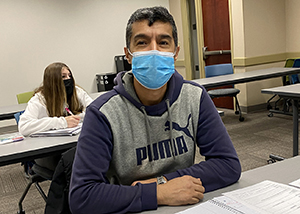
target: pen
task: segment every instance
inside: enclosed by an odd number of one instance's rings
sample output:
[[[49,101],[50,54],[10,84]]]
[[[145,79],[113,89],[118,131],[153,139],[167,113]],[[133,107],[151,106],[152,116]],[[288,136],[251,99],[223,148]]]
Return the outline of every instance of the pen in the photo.
[[[66,107],[65,110],[71,115],[75,115]]]

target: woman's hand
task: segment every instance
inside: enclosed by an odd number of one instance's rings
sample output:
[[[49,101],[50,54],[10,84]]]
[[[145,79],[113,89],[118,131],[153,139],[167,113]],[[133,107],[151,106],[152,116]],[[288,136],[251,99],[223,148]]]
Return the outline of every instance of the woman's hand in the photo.
[[[79,124],[80,120],[80,116],[78,115],[73,115],[69,116],[65,117],[65,118],[67,122],[67,127],[70,128],[75,127]]]

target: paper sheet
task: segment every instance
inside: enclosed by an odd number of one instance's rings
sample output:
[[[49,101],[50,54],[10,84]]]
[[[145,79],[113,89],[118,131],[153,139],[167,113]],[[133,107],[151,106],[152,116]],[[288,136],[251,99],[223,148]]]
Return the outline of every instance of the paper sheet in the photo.
[[[221,197],[216,197],[211,200],[205,202],[201,202],[197,205],[184,211],[178,212],[178,214],[193,214],[197,213],[210,214],[259,214],[259,213],[232,199],[226,196],[219,196]]]
[[[244,204],[249,207],[262,213],[281,214],[300,214],[300,189],[291,186],[270,181],[267,180],[248,187],[225,193],[223,194],[239,202]]]
[[[294,181],[290,183],[289,184],[289,185],[299,188],[300,188],[300,179]]]

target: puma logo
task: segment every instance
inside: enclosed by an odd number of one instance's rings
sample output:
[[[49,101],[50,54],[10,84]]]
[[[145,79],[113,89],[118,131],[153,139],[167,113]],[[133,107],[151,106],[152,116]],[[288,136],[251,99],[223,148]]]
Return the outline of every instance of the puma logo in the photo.
[[[189,137],[194,141],[194,139],[190,132],[188,128],[189,124],[189,121],[191,117],[191,114],[189,114],[187,122],[187,125],[184,127],[180,127],[179,124],[178,124],[174,122],[172,122],[172,129],[174,129],[178,131],[182,131]],[[170,121],[167,121],[165,124],[165,131],[170,130]]]

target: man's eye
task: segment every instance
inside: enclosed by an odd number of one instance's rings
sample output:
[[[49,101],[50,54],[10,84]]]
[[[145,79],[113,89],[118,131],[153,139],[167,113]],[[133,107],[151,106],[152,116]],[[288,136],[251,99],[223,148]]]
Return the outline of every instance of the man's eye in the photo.
[[[147,43],[144,41],[139,41],[138,40],[137,45],[145,45]]]
[[[169,45],[169,42],[167,41],[162,41],[161,40],[160,45]]]

